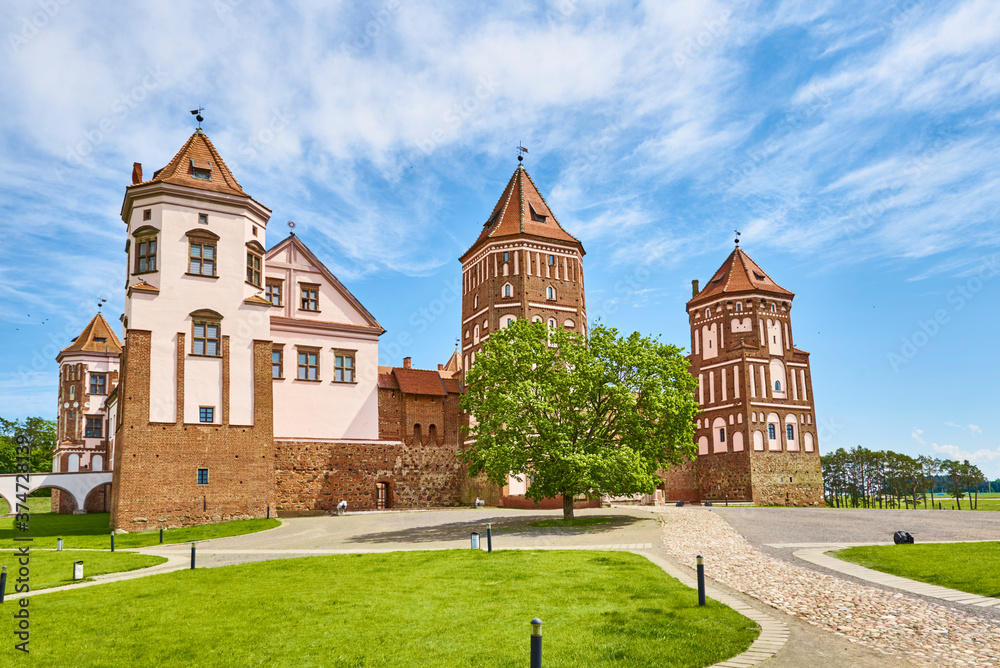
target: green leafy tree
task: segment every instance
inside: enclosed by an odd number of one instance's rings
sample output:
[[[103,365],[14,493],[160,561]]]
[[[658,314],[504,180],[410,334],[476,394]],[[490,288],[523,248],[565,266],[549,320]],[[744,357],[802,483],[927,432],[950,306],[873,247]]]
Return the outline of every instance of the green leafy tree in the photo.
[[[22,434],[28,437],[31,443],[31,472],[48,472],[52,470],[52,462],[54,450],[56,443],[56,422],[38,417],[30,417],[22,420],[7,420],[0,417],[0,473],[14,473],[16,469],[16,437]]]
[[[509,474],[530,476],[526,497],[537,500],[562,495],[565,520],[573,519],[573,497],[583,493],[621,495],[652,493],[659,482],[658,470],[694,457],[693,424],[698,408],[694,395],[696,383],[679,348],[635,333],[625,337],[612,328],[597,325],[587,338],[575,333],[549,329],[543,324],[520,320],[493,333],[466,376],[468,391],[462,400],[462,408],[473,417],[469,432],[470,446],[460,455],[473,476],[484,473],[493,484],[504,485]]]

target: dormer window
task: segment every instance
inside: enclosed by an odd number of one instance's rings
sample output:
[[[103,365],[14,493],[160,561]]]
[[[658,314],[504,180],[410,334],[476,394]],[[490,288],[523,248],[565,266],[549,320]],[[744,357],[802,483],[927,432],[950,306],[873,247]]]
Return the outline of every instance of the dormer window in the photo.
[[[761,274],[756,272],[752,272],[754,277],[757,281],[764,281],[766,280],[765,276],[761,275]]]
[[[202,180],[211,181],[211,175],[212,167],[211,162],[207,161],[193,159],[190,159],[192,172],[192,176],[197,179]]]
[[[534,206],[530,202],[529,205],[530,214],[532,221],[543,223],[547,222],[547,216],[538,213]]]

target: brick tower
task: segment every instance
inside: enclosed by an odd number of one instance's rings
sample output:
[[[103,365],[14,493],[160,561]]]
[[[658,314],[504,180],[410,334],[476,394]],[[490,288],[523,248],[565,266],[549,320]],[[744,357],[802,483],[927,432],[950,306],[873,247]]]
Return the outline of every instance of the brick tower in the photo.
[[[125,341],[117,403],[111,527],[129,531],[264,516],[275,496],[269,301],[263,298],[264,231],[271,212],[244,192],[206,135],[199,128],[165,167],[143,182],[141,165],[136,162],[120,213],[127,227],[127,293],[123,318]]]
[[[794,294],[775,283],[738,245],[702,290],[694,280],[693,297],[687,304],[692,339],[691,372],[699,381],[698,399],[703,411],[696,423],[698,492],[702,499],[752,500],[759,504],[819,505],[824,501],[808,353],[794,347],[790,314]]]
[[[526,318],[585,334],[587,330],[582,259],[585,252],[581,243],[562,228],[523,166],[519,164],[472,247],[461,256],[463,293],[461,336],[461,368],[466,371],[494,329],[505,327],[516,319]]]
[[[72,342],[58,354],[59,378],[57,421],[57,443],[53,456],[53,472],[110,471],[108,431],[108,411],[106,401],[118,385],[121,347],[121,342],[102,314],[98,313]],[[109,489],[103,488],[81,501],[89,511],[105,512],[108,501]],[[61,490],[52,489],[52,512],[74,512],[76,505]]]

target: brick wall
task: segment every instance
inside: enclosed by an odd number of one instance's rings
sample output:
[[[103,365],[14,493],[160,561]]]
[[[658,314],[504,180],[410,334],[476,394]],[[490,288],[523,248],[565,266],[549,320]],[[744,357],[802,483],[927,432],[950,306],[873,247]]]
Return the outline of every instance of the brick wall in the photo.
[[[253,345],[254,383],[254,426],[224,424],[228,412],[223,410],[223,424],[207,425],[183,423],[183,412],[179,410],[177,423],[149,423],[150,332],[130,329],[123,354],[120,394],[121,416],[116,448],[110,512],[112,528],[130,531],[150,530],[162,526],[172,527],[266,516],[268,504],[274,505],[275,474],[270,360],[271,342],[254,340]],[[229,339],[223,336],[223,384],[228,386]],[[181,332],[178,336],[179,377],[183,380],[184,336]],[[197,471],[200,467],[209,469],[209,484],[197,485]],[[178,386],[178,406],[183,406],[183,381]]]
[[[664,501],[682,501],[691,502],[700,500],[700,493],[698,487],[697,461],[688,461],[659,472],[664,481],[662,486]]]

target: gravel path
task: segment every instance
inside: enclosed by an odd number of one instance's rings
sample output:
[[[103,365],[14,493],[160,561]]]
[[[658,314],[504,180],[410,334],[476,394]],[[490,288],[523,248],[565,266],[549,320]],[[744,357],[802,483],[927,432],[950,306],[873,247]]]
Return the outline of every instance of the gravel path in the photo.
[[[697,553],[705,557],[707,576],[814,625],[886,654],[902,656],[919,666],[1000,666],[1000,625],[990,620],[969,616],[937,604],[920,601],[901,594],[861,585],[791,564],[763,553],[754,547],[718,515],[705,508],[662,508],[664,546],[671,555],[685,565],[693,567]]]

